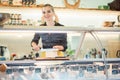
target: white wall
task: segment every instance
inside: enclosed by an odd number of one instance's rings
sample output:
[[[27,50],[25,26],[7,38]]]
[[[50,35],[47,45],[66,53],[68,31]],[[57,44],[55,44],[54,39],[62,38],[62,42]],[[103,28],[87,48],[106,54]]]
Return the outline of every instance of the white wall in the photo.
[[[79,8],[98,8],[99,5],[106,5],[114,0],[96,0],[98,1],[94,0],[80,0],[80,3]],[[65,7],[64,2],[64,0],[36,0],[36,4],[39,5],[40,4],[44,4],[48,3],[51,4],[56,7]],[[77,0],[67,0],[69,4],[75,4],[75,2],[79,1]]]
[[[102,26],[104,21],[116,21],[117,24],[117,15],[120,14],[120,12],[114,11],[107,11],[91,10],[87,10],[71,9],[55,9],[57,15],[58,15],[60,23],[64,24],[66,26],[76,26],[89,27],[87,26],[92,27],[98,27]],[[9,13],[20,14],[22,15],[22,19],[24,20],[31,19],[35,22],[38,22],[36,21],[41,20],[41,14],[42,16],[41,8],[22,8],[18,7],[20,8],[14,7],[15,8],[10,7],[10,8],[5,7],[1,7],[0,10],[0,12],[6,12],[4,13],[8,12]]]
[[[94,11],[90,10],[92,11],[82,10],[70,10],[72,11],[67,10],[65,11],[63,11],[59,12],[61,11],[56,11],[59,16],[60,22],[67,26],[76,26],[89,27],[87,26],[99,27],[103,26],[103,22],[106,21],[116,21],[117,23],[117,15],[115,14],[109,14],[108,16],[108,13],[103,11],[104,12],[100,11],[102,12],[98,11],[99,12],[92,10]]]

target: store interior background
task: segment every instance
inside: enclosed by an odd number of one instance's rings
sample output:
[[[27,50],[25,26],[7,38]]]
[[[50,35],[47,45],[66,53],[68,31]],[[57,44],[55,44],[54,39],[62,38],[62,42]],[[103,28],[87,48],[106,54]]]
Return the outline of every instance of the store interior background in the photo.
[[[60,23],[64,24],[66,28],[67,27],[85,27],[89,28],[94,27],[100,28],[103,27],[103,23],[106,21],[115,21],[115,24],[117,24],[117,17],[119,13],[117,11],[111,12],[103,10],[104,11],[94,10],[89,10],[71,9],[66,9],[62,8],[61,7],[64,7],[64,3],[63,0],[52,0],[52,3],[51,0],[37,0],[36,4],[45,4],[46,2],[51,4],[56,7],[59,7],[61,8],[57,8],[55,8],[56,14],[58,15]],[[30,44],[34,34],[33,32],[0,32],[0,45],[4,45],[7,46],[10,51],[10,53],[14,53],[19,54],[19,56],[23,55],[24,54],[29,54],[32,50],[31,46]],[[40,20],[41,20],[41,8],[32,8],[26,7],[28,8],[18,7],[0,7],[0,12],[7,13],[21,14],[22,16],[22,20],[27,20],[29,19],[34,23],[33,26],[38,26],[37,21]],[[108,48],[115,50],[120,49],[120,44],[119,46],[120,40],[120,33],[113,33],[109,32],[107,33],[98,33],[98,37],[99,37],[102,43],[105,48],[110,49]],[[80,6],[78,7],[83,8],[96,8],[100,5],[105,5],[114,0],[98,0],[100,1],[92,0],[81,0]],[[92,36],[88,33],[85,38],[85,40],[83,44],[82,50],[82,54],[85,54],[87,51],[88,50],[92,48],[96,48],[97,47],[97,43],[96,45],[95,41]],[[68,41],[71,49],[76,49],[78,43],[80,38],[80,34],[79,33],[75,33],[73,34],[68,34]],[[113,52],[112,55],[109,55],[110,58],[112,58],[116,57]],[[75,2],[77,0],[68,0],[71,4]],[[83,56],[80,55],[80,59],[82,57],[83,59]],[[112,48],[110,47],[112,46]],[[112,45],[111,44],[112,42]]]
[[[47,0],[36,0],[36,4],[44,4],[48,3],[54,5],[52,6],[57,7],[59,8],[55,8],[55,11],[59,18],[60,23],[64,24],[66,26],[74,26],[81,27],[79,26],[84,27],[100,27],[102,26],[104,21],[115,21],[117,25],[117,16],[119,13],[115,12],[117,11],[111,12],[105,10],[101,11],[97,10],[98,11],[94,10],[87,10],[73,9],[63,8],[65,7],[64,2],[64,0],[58,0],[60,1],[52,0],[53,1]],[[31,8],[27,7],[29,8],[17,7],[4,7],[2,8],[1,6],[0,11],[0,12],[7,13],[7,12],[13,14],[11,13],[16,14],[21,14],[22,16],[22,20],[27,20],[29,19],[33,21],[33,23],[37,23],[38,20],[41,20],[42,12],[41,13],[41,8]],[[86,0],[81,0],[79,8],[83,8],[85,9],[89,8],[94,9],[98,8],[98,6],[102,5],[106,5],[114,0],[98,0],[96,3],[96,0],[90,0],[92,1]],[[72,4],[78,0],[68,0],[70,4]],[[36,24],[35,24],[33,25],[38,25]]]

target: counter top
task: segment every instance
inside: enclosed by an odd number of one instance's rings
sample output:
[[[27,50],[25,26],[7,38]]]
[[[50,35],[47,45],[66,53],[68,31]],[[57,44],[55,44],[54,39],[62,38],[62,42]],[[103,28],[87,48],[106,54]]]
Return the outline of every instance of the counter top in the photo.
[[[4,63],[8,65],[15,66],[27,66],[34,65],[32,66],[37,65],[51,65],[64,64],[93,64],[93,62],[104,62],[104,60],[102,59],[82,59],[78,60],[41,60],[43,61],[36,60],[38,61],[34,60],[25,60],[11,61],[0,61],[0,64]],[[120,58],[107,58],[106,61],[108,63],[120,63]]]
[[[27,31],[31,32],[29,31],[34,32],[49,32],[47,31],[51,32],[55,31],[53,32],[59,32],[57,31],[62,32],[68,32],[72,31],[77,32],[83,31],[86,32],[90,32],[94,31],[99,32],[120,32],[120,27],[86,27],[78,26],[80,27],[76,26],[71,27],[73,26],[63,26],[65,27],[57,26],[58,27],[53,26],[49,27],[41,26],[27,26],[13,25],[15,26],[9,25],[5,25],[4,27],[0,29],[0,31],[7,31],[7,32],[11,31],[15,31],[19,32],[20,30],[20,32],[24,31],[27,32]]]

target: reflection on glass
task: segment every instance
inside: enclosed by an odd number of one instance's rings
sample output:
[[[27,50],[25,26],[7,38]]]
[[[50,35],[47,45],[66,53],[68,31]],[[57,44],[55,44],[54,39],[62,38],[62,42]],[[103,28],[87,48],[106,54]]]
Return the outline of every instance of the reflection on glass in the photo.
[[[35,55],[34,54],[38,52],[32,50],[31,44],[30,44],[32,39],[33,39],[35,33],[33,32],[0,32],[0,46],[7,46],[8,49],[11,54],[16,54],[16,57],[14,58],[21,60],[25,58],[23,57],[27,57],[27,59],[31,59],[31,56],[33,60],[35,57]],[[96,59],[101,58],[101,51],[98,47],[96,42],[95,44],[95,41],[92,36],[88,33],[87,33],[82,44],[82,46],[79,53],[77,57],[79,58],[77,59],[81,59],[85,58],[86,60],[85,56],[89,53],[89,59],[98,58]],[[69,56],[71,58],[73,57],[79,45],[79,40],[81,39],[81,35],[83,34],[76,32],[70,32],[72,33],[67,33],[67,46],[68,46],[66,51],[64,53],[65,56]],[[102,34],[104,33],[99,33],[98,36],[99,37],[101,41],[104,45],[107,50],[109,54],[107,54],[108,59],[110,56],[110,58],[117,57],[115,56],[117,55],[112,53],[116,53],[117,50],[115,50],[111,49],[111,46],[110,41],[113,45],[114,43],[115,42],[110,40],[113,39],[114,39],[116,44],[118,42],[120,41],[117,41],[119,37],[119,34],[116,33],[111,35],[110,33],[108,34],[106,33]],[[0,56],[0,61],[3,58],[1,54]],[[120,44],[117,44],[117,46],[120,45]],[[117,48],[119,47],[115,48],[115,49],[119,49]],[[114,47],[116,46],[115,44]],[[113,51],[115,52],[112,52]],[[11,58],[11,55],[10,56]],[[38,55],[37,56],[38,58]],[[114,57],[111,57],[112,56]]]

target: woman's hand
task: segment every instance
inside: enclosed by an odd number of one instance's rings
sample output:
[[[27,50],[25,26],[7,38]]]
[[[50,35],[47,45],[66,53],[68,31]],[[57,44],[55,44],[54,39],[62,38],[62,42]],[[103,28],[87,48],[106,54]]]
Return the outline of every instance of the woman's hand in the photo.
[[[39,46],[34,42],[32,42],[32,49],[36,51],[39,51],[41,47]]]
[[[61,45],[57,45],[52,47],[55,49],[62,50],[64,50],[64,47]]]

